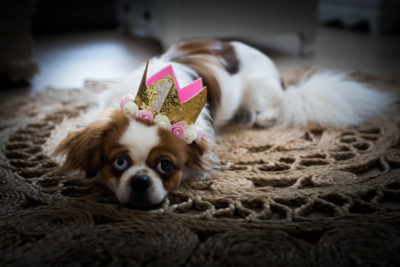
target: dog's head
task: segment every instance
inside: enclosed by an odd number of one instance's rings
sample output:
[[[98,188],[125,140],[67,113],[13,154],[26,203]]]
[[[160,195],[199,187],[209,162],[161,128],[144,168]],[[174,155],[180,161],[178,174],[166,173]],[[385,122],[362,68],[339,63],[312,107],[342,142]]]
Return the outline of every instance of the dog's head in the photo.
[[[65,171],[79,169],[85,171],[88,177],[93,177],[99,174],[104,183],[114,192],[120,202],[138,208],[150,208],[160,204],[168,192],[178,187],[185,171],[202,169],[204,163],[202,157],[206,149],[205,141],[198,143],[194,142],[189,144],[173,135],[170,131],[163,129],[148,121],[126,117],[122,110],[115,110],[109,115],[109,119],[96,121],[90,124],[86,128],[70,133],[59,145],[56,150],[56,154],[66,154],[66,159],[60,171]]]

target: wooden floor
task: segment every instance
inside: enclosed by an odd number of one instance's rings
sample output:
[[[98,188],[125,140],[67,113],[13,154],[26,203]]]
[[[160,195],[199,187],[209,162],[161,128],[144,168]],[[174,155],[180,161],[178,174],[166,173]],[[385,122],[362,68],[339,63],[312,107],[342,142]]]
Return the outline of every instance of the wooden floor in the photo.
[[[39,90],[48,86],[59,88],[81,88],[85,79],[94,79],[98,80],[117,79],[129,73],[140,63],[153,56],[159,55],[162,51],[158,43],[152,40],[145,40],[126,37],[115,31],[101,31],[103,32],[81,33],[35,39],[36,58],[40,65],[40,72],[32,81],[32,90]],[[298,41],[295,35],[270,36],[262,46],[262,50],[272,57],[281,71],[295,69],[306,65],[326,69],[341,71],[350,71],[355,70],[392,79],[400,78],[400,36],[377,36],[334,29],[320,28],[315,43],[313,56],[304,57],[298,56]]]

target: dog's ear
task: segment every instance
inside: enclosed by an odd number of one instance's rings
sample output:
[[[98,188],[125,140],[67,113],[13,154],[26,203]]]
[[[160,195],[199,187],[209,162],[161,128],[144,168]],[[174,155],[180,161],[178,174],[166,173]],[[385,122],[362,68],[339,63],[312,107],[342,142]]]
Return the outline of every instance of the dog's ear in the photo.
[[[186,149],[188,157],[187,158],[186,166],[193,170],[201,170],[205,169],[206,161],[205,163],[204,158],[203,156],[207,149],[207,145],[204,139],[199,143],[195,142],[186,145]]]
[[[59,172],[63,172],[71,170],[81,170],[85,171],[87,177],[94,177],[100,169],[102,162],[102,148],[106,131],[108,127],[108,121],[97,121],[90,124],[83,129],[70,133],[58,146],[55,151],[55,155],[62,154],[66,154],[66,160],[59,170]]]

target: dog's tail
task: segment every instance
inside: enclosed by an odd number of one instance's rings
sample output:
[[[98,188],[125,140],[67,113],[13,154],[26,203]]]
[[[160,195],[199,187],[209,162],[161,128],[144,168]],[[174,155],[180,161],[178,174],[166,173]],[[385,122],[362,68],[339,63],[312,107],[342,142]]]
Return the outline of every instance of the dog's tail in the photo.
[[[330,72],[316,72],[312,76],[301,81],[298,85],[288,87],[285,91],[283,99],[280,106],[280,115],[278,119],[278,124],[280,127],[295,126],[305,126],[311,124],[323,126],[330,126],[342,128],[362,123],[376,117],[380,116],[393,107],[396,99],[392,94],[375,90],[366,85],[350,79],[346,74],[342,74]]]

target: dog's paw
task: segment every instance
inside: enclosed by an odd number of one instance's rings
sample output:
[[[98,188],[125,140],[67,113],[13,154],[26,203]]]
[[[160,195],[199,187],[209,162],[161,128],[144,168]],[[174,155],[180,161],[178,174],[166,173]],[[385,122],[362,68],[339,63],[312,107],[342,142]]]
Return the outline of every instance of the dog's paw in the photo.
[[[233,121],[234,122],[244,128],[248,128],[254,125],[254,124],[256,120],[256,111],[250,110],[242,107],[238,109],[238,110],[235,114]]]
[[[278,118],[276,112],[264,111],[264,112],[257,114],[256,120],[255,123],[256,126],[264,128],[268,128],[274,126],[276,123]]]

